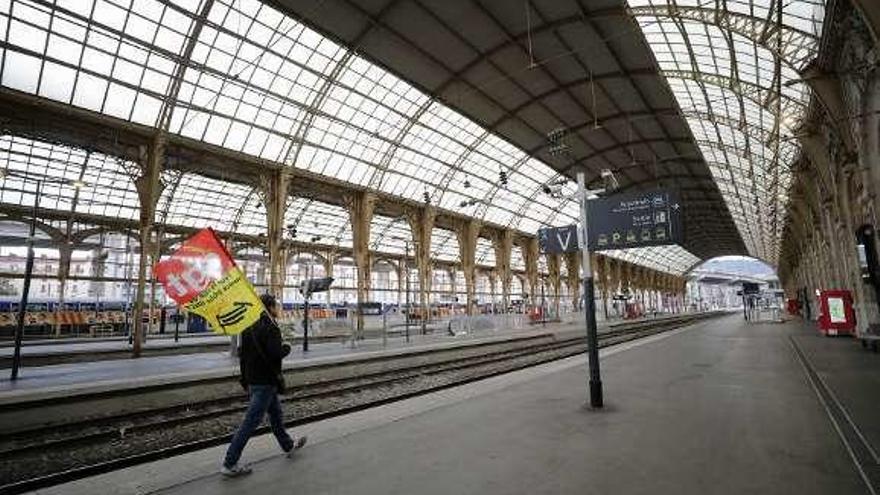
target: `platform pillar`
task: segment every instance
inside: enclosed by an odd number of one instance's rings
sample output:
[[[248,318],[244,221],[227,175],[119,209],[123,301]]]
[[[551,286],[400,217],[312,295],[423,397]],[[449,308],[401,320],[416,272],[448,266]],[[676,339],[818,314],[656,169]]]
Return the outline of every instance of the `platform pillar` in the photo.
[[[397,299],[398,313],[400,312],[399,310],[402,306],[404,298],[405,271],[408,267],[408,259],[405,257],[401,257],[398,261],[396,265],[397,283]]]
[[[608,320],[608,276],[607,257],[598,254],[594,254],[594,276],[600,298],[602,302],[603,316],[604,320]]]
[[[136,291],[133,313],[132,351],[133,357],[140,357],[144,332],[143,316],[146,287],[147,264],[149,255],[152,251],[154,223],[158,200],[163,189],[163,185],[160,179],[163,166],[165,136],[161,132],[150,147],[141,146],[139,159],[140,173],[134,181],[139,200],[139,246],[140,250]]]
[[[406,215],[413,238],[414,248],[414,255],[419,276],[419,297],[422,314],[422,334],[426,333],[426,324],[429,316],[428,295],[431,290],[432,280],[431,241],[436,215],[435,207],[428,205],[423,207],[408,209]]]
[[[561,288],[561,277],[560,273],[561,255],[557,254],[546,254],[548,273],[548,279],[552,293],[555,314],[558,316],[560,307],[559,303],[559,299]]]
[[[482,224],[476,220],[470,219],[472,220],[462,221],[457,223],[455,231],[459,249],[459,254],[462,270],[465,280],[465,285],[467,297],[466,313],[470,317],[474,316],[475,302],[476,254],[477,243]]]
[[[574,311],[577,312],[581,310],[580,297],[580,264],[582,256],[577,252],[565,253],[565,259],[567,271],[566,281]],[[607,305],[605,306],[605,318],[607,321]]]
[[[526,277],[528,284],[528,294],[529,302],[532,306],[537,305],[537,295],[539,272],[538,274],[539,244],[537,238],[531,238],[522,240],[521,249],[525,265]]]
[[[633,303],[637,302],[637,296],[635,292],[635,285],[633,280],[634,276],[634,265],[628,262],[622,262],[622,268],[623,282],[625,285],[627,293],[632,297],[632,301]]]
[[[869,306],[877,306],[868,304],[869,299],[864,284],[861,279],[861,272],[856,253],[856,242],[853,234],[857,226],[854,220],[853,203],[855,198],[851,197],[851,184],[855,178],[852,164],[846,164],[841,171],[836,197],[839,214],[841,221],[841,230],[840,237],[844,242],[844,252],[848,253],[847,258],[847,266],[850,283],[853,288],[855,304],[857,315],[857,321],[861,329],[865,329],[868,324],[877,322],[877,312],[869,310]]]
[[[610,283],[608,288],[611,298],[622,292],[620,288],[622,276],[622,269],[620,261],[614,258],[606,258],[606,263],[608,267],[608,278]],[[619,307],[619,303],[615,303],[615,307]]]
[[[353,256],[356,268],[357,280],[357,304],[356,339],[362,339],[364,335],[364,322],[362,308],[364,303],[368,301],[371,282],[372,257],[369,249],[370,233],[371,224],[377,198],[375,194],[370,192],[358,192],[344,198],[349,215],[353,236]]]
[[[61,337],[61,326],[60,311],[65,302],[66,290],[66,285],[69,274],[73,248],[70,240],[66,239],[58,246],[59,254],[59,262],[57,275],[59,280],[59,301],[55,313],[53,334],[57,337]]]
[[[325,277],[334,277],[334,270],[335,262],[338,257],[338,253],[334,250],[330,250],[323,257],[322,261]],[[331,286],[325,293],[325,300],[329,306],[332,300],[333,290]]]
[[[267,175],[262,177],[261,183],[267,218],[267,247],[269,255],[268,267],[269,277],[269,293],[273,294],[280,302],[283,297],[283,288],[285,283],[286,265],[283,254],[284,240],[284,220],[287,208],[287,200],[289,195],[290,175],[286,170],[276,170]]]
[[[493,245],[496,263],[495,268],[496,272],[501,280],[501,286],[503,311],[506,315],[510,306],[510,292],[512,280],[512,272],[510,264],[514,238],[514,232],[510,229],[504,229],[493,238]]]
[[[687,278],[680,276],[675,277],[676,283],[676,292],[677,296],[678,304],[680,308],[680,312],[686,312],[687,310],[685,299],[687,283]]]
[[[188,64],[183,61],[190,60],[206,18],[213,4],[213,0],[207,0],[202,6],[198,17],[199,21],[193,23],[187,42],[181,53],[180,61],[176,65],[156,120],[156,131],[149,146],[141,146],[138,152],[138,174],[134,181],[139,200],[139,226],[140,250],[136,296],[133,314],[133,345],[132,354],[135,358],[140,357],[143,328],[143,314],[147,263],[146,248],[150,246],[157,205],[163,189],[161,176],[164,165],[165,150],[171,118]]]

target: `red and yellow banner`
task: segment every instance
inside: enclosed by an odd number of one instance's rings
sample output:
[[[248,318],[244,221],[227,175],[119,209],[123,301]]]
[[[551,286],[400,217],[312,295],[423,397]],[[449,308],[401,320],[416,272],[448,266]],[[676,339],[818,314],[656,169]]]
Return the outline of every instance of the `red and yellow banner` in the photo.
[[[159,262],[155,268],[156,275],[170,297],[187,310],[205,318],[215,332],[228,335],[239,334],[258,320],[263,309],[262,303],[251,285],[212,229],[208,228],[200,231],[188,240],[166,260]]]

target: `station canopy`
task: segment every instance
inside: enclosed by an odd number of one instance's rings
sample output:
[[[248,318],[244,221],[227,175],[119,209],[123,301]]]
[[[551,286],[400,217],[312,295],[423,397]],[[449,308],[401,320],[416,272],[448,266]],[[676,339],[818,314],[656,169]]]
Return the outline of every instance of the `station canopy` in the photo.
[[[555,197],[543,193],[544,186],[583,170],[594,184],[605,167],[616,171],[623,190],[646,190],[659,185],[681,191],[688,239],[684,246],[610,252],[612,256],[680,274],[701,260],[723,254],[750,254],[775,264],[792,164],[799,150],[792,134],[803,117],[809,95],[795,72],[815,56],[822,15],[820,0],[758,1],[637,0],[588,2],[533,0],[524,3],[324,0],[282,0],[266,3],[255,0],[0,0],[0,103],[31,96],[255,157],[410,201],[427,202],[447,210],[533,235],[540,226],[576,223],[577,211],[571,181]],[[89,140],[45,135],[34,122],[30,131],[6,126],[0,137],[0,203],[26,208],[34,201],[33,179],[43,179],[41,209],[76,218],[137,220],[139,214],[135,163],[89,147]],[[163,223],[256,235],[266,231],[266,216],[259,188],[196,161],[182,166],[167,160],[157,220]],[[348,215],[340,203],[312,198],[295,186],[284,223],[296,227],[298,239],[349,247],[352,243]],[[373,221],[371,249],[402,255],[411,232],[403,219],[378,216]],[[454,234],[438,228],[434,233],[434,257],[456,259]],[[478,264],[494,263],[491,246],[480,246]],[[163,107],[171,114],[163,129]]]

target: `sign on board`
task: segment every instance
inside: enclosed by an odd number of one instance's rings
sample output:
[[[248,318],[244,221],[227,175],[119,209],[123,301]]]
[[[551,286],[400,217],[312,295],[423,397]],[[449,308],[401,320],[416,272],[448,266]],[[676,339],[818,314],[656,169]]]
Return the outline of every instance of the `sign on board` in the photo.
[[[578,251],[580,249],[577,230],[578,230],[578,225],[567,225],[569,226],[546,228],[539,229],[538,234],[538,238],[541,251],[548,254],[558,254]]]
[[[845,323],[847,320],[845,312],[844,301],[842,298],[836,297],[828,297],[828,306],[830,319],[831,323]]]
[[[590,201],[588,209],[589,249],[595,251],[675,244],[681,244],[683,240],[683,231],[681,217],[681,206],[676,193],[666,190],[653,191],[615,195]]]

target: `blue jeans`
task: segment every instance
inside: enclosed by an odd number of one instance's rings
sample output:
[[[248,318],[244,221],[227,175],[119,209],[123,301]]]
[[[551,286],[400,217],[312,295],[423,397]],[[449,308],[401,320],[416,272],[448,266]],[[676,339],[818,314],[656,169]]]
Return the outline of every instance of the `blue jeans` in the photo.
[[[249,385],[249,392],[250,402],[246,413],[241,425],[233,437],[225,457],[224,466],[230,468],[237,464],[243,450],[253,433],[261,423],[264,416],[268,411],[271,428],[282,449],[286,452],[293,448],[294,442],[285,430],[283,422],[283,415],[277,393],[277,388],[273,385]]]

